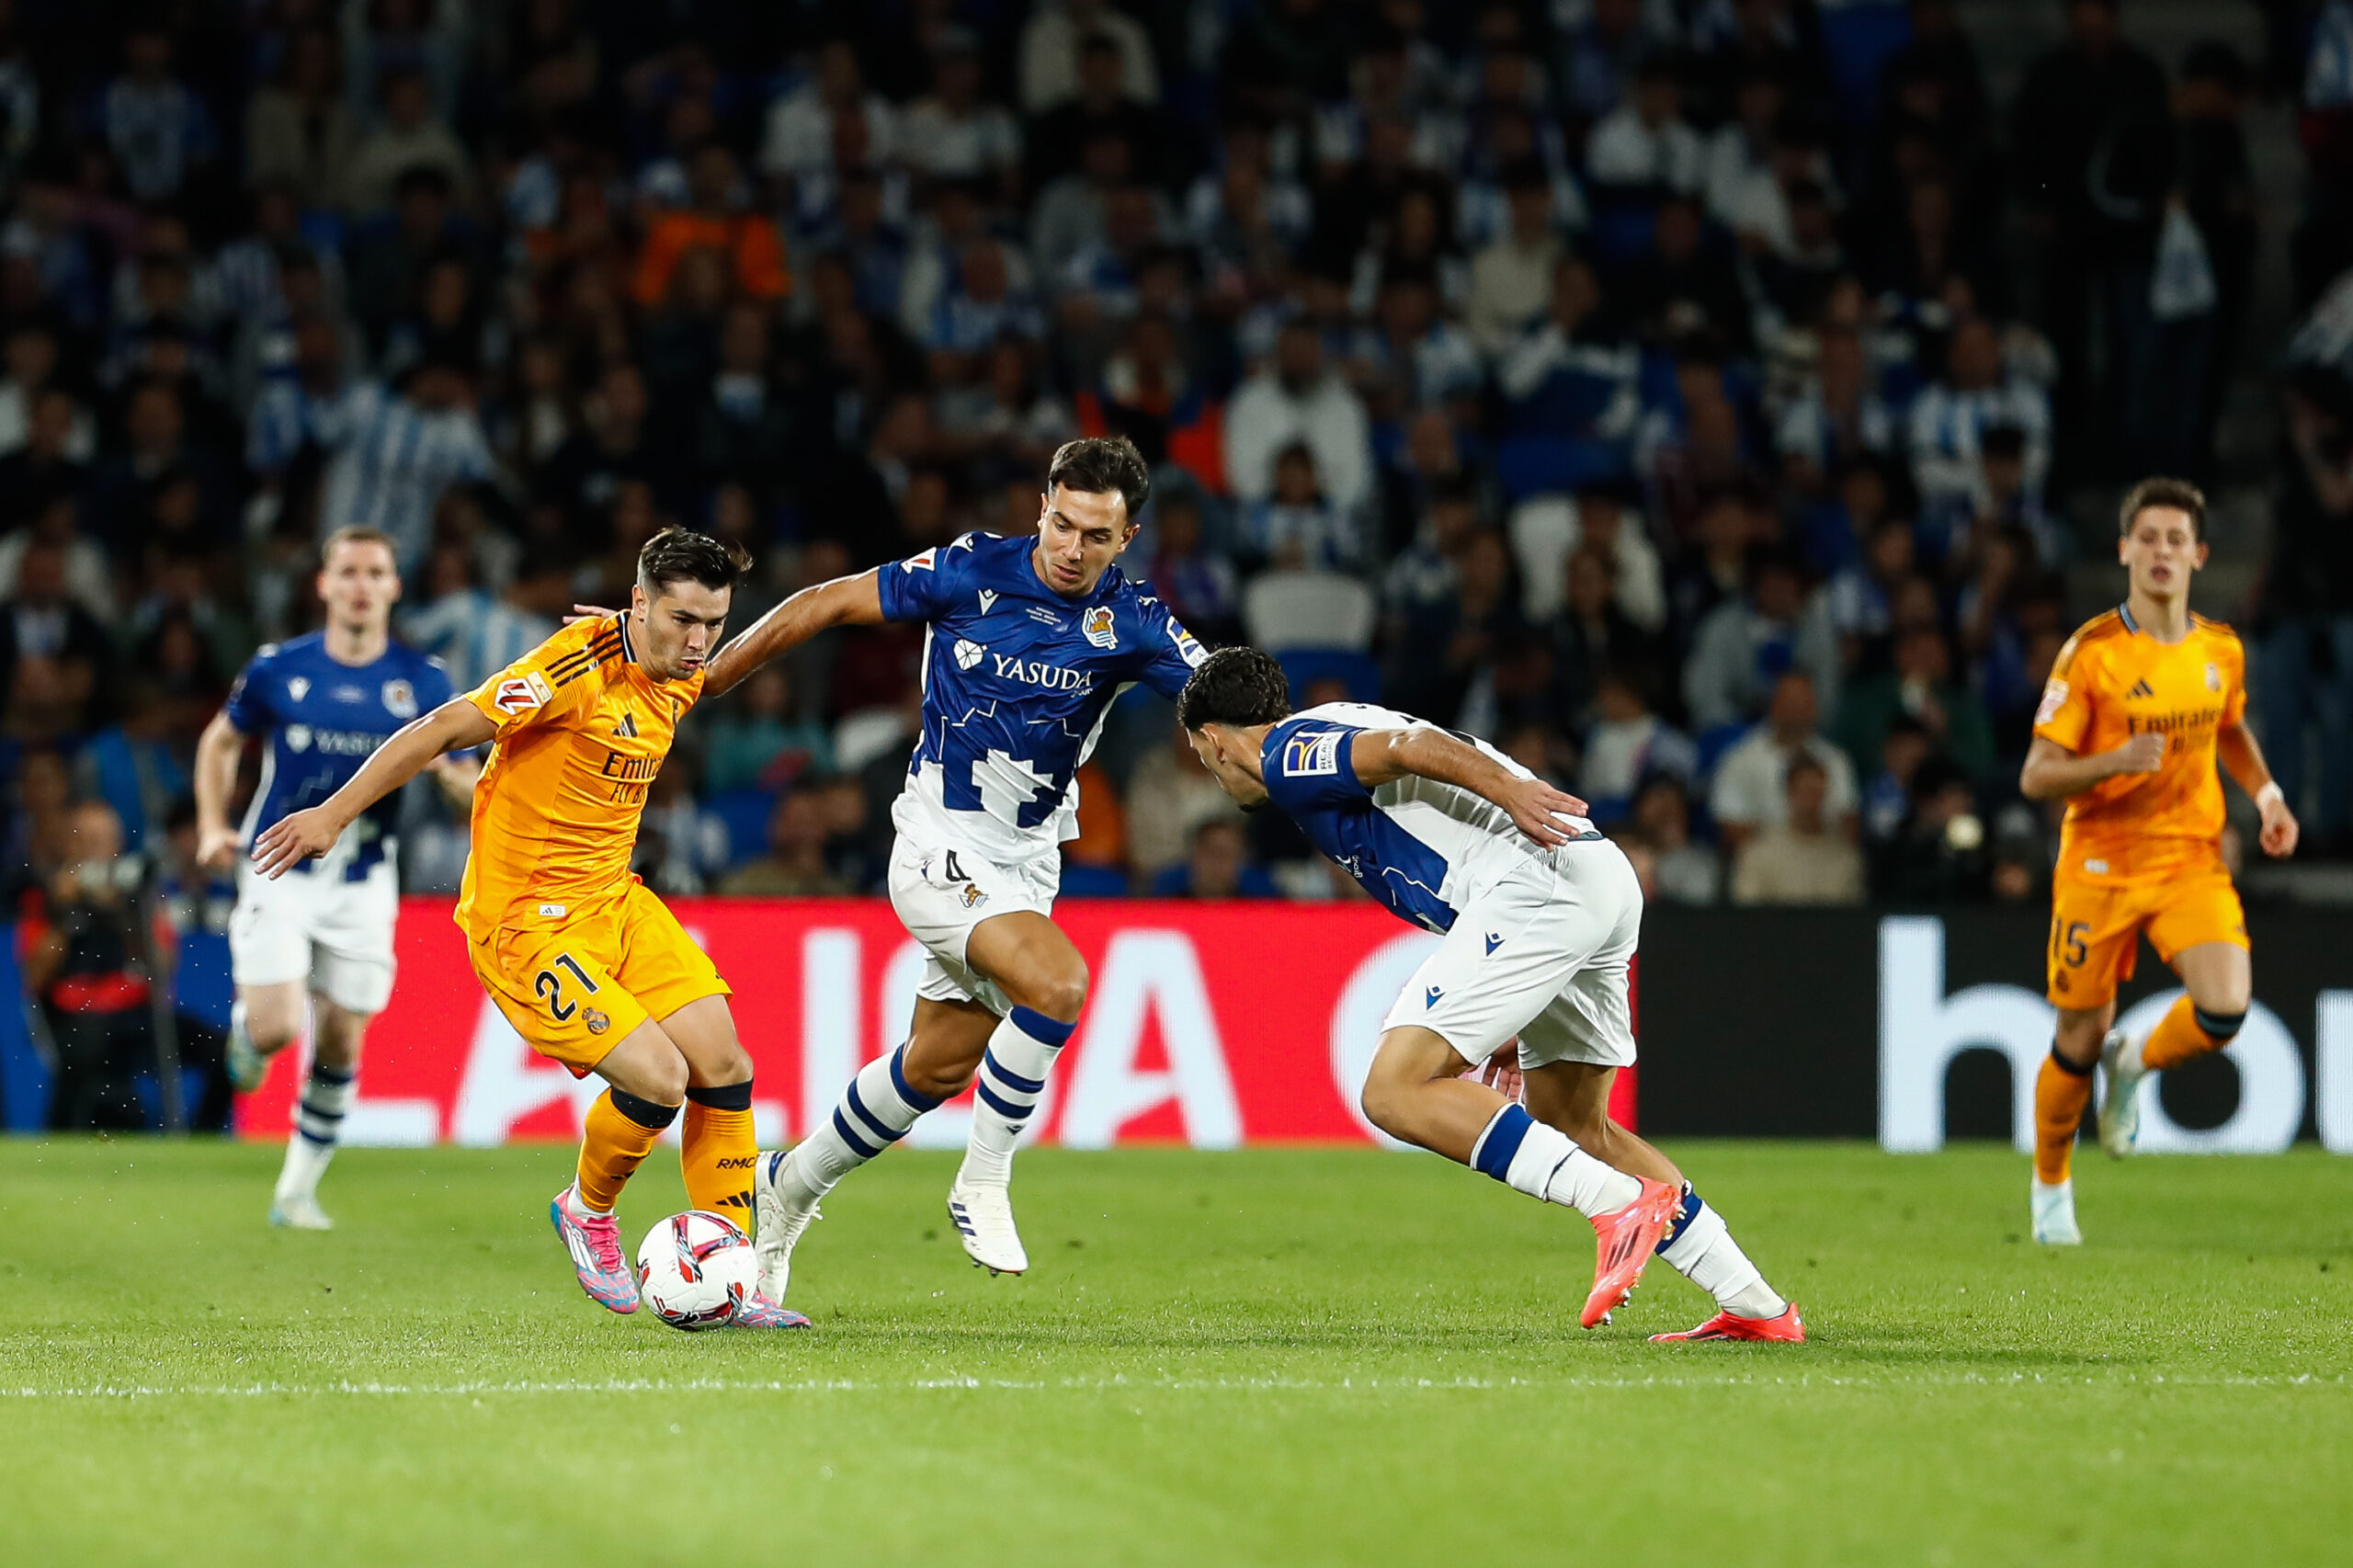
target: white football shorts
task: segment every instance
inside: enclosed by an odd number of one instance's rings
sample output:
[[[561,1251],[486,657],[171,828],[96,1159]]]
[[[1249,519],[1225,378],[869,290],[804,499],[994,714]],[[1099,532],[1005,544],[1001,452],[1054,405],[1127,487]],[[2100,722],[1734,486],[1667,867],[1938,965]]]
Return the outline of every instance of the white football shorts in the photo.
[[[1516,1036],[1522,1070],[1561,1062],[1626,1067],[1636,1061],[1629,988],[1631,961],[1637,947],[1643,899],[1637,874],[1616,844],[1600,838],[1563,845],[1546,861],[1523,861],[1495,882],[1474,891],[1438,949],[1422,964],[1384,1020],[1383,1029],[1416,1025],[1438,1032],[1468,1063],[1483,1064]]]
[[[381,1013],[390,999],[395,976],[394,933],[398,911],[397,878],[387,858],[371,867],[364,879],[353,882],[334,870],[290,871],[273,882],[242,861],[237,872],[238,896],[228,931],[233,980],[242,987],[300,982],[348,1012],[369,1015]]]
[[[1059,888],[1060,860],[1058,849],[1028,862],[1008,866],[992,861],[972,849],[909,833],[903,824],[896,837],[886,883],[893,909],[908,932],[926,948],[928,956],[917,994],[937,1001],[977,1001],[1002,1017],[1013,1006],[996,986],[971,970],[964,960],[971,931],[982,921],[1010,911],[1026,910],[1050,915]]]

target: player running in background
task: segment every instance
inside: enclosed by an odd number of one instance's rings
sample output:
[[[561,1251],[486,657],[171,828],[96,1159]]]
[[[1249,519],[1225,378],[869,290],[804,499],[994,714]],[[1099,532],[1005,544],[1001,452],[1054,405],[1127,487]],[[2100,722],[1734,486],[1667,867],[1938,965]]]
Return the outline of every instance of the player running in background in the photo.
[[[2207,562],[2204,496],[2182,480],[2151,478],[2129,492],[2120,507],[2119,556],[2130,582],[2125,603],[2085,624],[2059,653],[2042,699],[2019,788],[2032,801],[2067,799],[2047,953],[2048,997],[2059,1011],[2053,1047],[2036,1081],[2036,1156],[2029,1210],[2035,1240],[2045,1244],[2078,1244],[2070,1159],[2097,1066],[2106,1071],[2098,1132],[2111,1156],[2130,1154],[2137,1134],[2142,1078],[2225,1046],[2239,1029],[2251,999],[2251,963],[2244,912],[2219,848],[2225,810],[2216,761],[2252,796],[2261,814],[2260,846],[2274,858],[2292,854],[2300,829],[2245,722],[2245,651],[2234,631],[2189,611],[2190,578]],[[2144,1040],[2114,1030],[2116,986],[2132,974],[2143,931],[2187,990]]]
[[[256,833],[340,790],[391,735],[452,695],[440,662],[389,639],[389,618],[402,589],[392,543],[378,529],[350,527],[326,539],[315,588],[327,614],[324,630],[258,650],[199,742],[194,780],[201,862],[225,868]],[[313,1056],[269,1213],[271,1223],[317,1231],[331,1227],[315,1196],[352,1102],[367,1025],[389,1000],[395,969],[397,796],[359,815],[302,875],[271,881],[241,866],[229,936],[236,994],[225,1059],[231,1083],[243,1093],[258,1088],[272,1057],[301,1036],[307,1003],[313,1025]],[[255,736],[266,741],[261,778],[241,828],[230,826],[228,812],[245,742]],[[445,756],[433,766],[438,782],[460,805],[469,798],[479,768],[471,761]]]
[[[995,1273],[1022,1273],[1028,1265],[1008,1199],[1012,1151],[1079,1016],[1089,979],[1083,959],[1049,915],[1060,882],[1059,843],[1076,835],[1076,771],[1092,749],[1111,700],[1139,680],[1173,699],[1202,652],[1167,609],[1113,563],[1134,539],[1150,474],[1130,441],[1097,438],[1066,443],[1051,461],[1036,538],[972,534],[895,564],[814,586],[791,597],[719,652],[709,689],[724,691],[763,662],[833,626],[912,620],[926,624],[921,732],[907,783],[893,810],[896,838],[887,882],[895,912],[929,952],[907,1041],[856,1075],[836,1109],[788,1154],[763,1155],[757,1179],[764,1290],[781,1301],[792,1248],[826,1190],[905,1134],[916,1119],[979,1078],[972,1131],[948,1204],[970,1257]]]
[[[722,979],[662,902],[628,869],[648,787],[669,752],[677,722],[703,691],[706,656],[721,634],[735,585],[749,564],[739,550],[682,528],[668,528],[642,547],[629,611],[572,623],[528,656],[400,731],[324,802],[286,817],[258,837],[253,854],[258,873],[274,879],[335,844],[349,823],[446,752],[495,743],[472,802],[472,849],[456,913],[476,974],[501,1012],[533,1049],[583,1077],[597,1072],[609,1085],[589,1108],[575,1180],[551,1200],[551,1218],[589,1296],[617,1313],[635,1312],[639,1297],[612,1213],[622,1187],[686,1102],[681,1162],[691,1204],[749,1226],[756,1144],[751,1118],[753,1064],[737,1040]],[[753,1327],[805,1326],[807,1320],[756,1298],[733,1321]]]
[[[1205,767],[1245,810],[1277,805],[1375,898],[1407,921],[1445,936],[1392,1006],[1362,1095],[1367,1117],[1389,1134],[1443,1154],[1540,1199],[1577,1210],[1598,1233],[1596,1277],[1580,1321],[1594,1327],[1631,1293],[1654,1251],[1716,1298],[1720,1312],[1697,1328],[1654,1339],[1803,1341],[1798,1309],[1777,1294],[1669,1160],[1606,1115],[1614,1072],[1635,1062],[1628,980],[1643,906],[1638,878],[1623,853],[1583,818],[1584,807],[1483,744],[1381,707],[1336,702],[1294,714],[1280,665],[1256,649],[1228,648],[1208,657],[1180,696],[1178,716]],[[1516,1039],[1526,1107],[1462,1074],[1486,1064]]]

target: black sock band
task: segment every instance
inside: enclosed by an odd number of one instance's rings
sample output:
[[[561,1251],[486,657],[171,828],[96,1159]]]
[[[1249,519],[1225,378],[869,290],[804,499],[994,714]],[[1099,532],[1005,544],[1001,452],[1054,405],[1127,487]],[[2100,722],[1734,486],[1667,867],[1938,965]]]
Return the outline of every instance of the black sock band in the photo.
[[[2078,1065],[2062,1055],[2055,1042],[2051,1050],[2051,1060],[2064,1072],[2072,1075],[2082,1077],[2089,1076],[2094,1071],[2097,1062]]]
[[[2218,1042],[2227,1042],[2241,1030],[2246,1013],[2211,1013],[2203,1008],[2193,1006],[2193,1017],[2197,1027],[2210,1039]]]
[[[615,1108],[632,1121],[651,1131],[659,1131],[665,1130],[676,1120],[681,1108],[676,1105],[664,1106],[639,1097],[617,1086],[611,1086],[606,1091]]]
[[[689,1086],[685,1092],[688,1100],[710,1108],[738,1112],[749,1110],[752,1103],[753,1081],[748,1079],[740,1083],[703,1087]]]

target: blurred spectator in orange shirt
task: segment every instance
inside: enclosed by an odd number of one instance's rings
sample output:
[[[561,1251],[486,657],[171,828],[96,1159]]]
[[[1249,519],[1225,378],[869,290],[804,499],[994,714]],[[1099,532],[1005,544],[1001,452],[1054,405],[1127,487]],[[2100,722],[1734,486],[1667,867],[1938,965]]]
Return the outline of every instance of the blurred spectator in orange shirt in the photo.
[[[780,300],[790,291],[790,279],[780,238],[772,220],[741,209],[739,171],[733,153],[725,145],[710,142],[694,152],[687,167],[691,206],[655,216],[649,225],[631,291],[640,305],[654,306],[666,296],[673,274],[686,254],[701,247],[722,251],[729,257],[735,288],[745,296],[765,301]]]

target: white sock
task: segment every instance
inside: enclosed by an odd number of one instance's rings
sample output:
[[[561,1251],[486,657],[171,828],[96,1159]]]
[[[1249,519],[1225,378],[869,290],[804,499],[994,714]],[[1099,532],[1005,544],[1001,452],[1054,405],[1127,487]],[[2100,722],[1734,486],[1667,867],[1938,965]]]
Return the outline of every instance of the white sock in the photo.
[[[564,1199],[566,1207],[580,1215],[602,1218],[609,1218],[614,1210],[604,1209],[598,1209],[587,1202],[580,1192],[576,1179],[567,1190]]]
[[[1574,1209],[1590,1220],[1618,1211],[1641,1195],[1640,1180],[1592,1158],[1560,1131],[1536,1121],[1520,1105],[1507,1104],[1495,1116],[1473,1147],[1471,1166],[1529,1196]]]
[[[810,1199],[824,1195],[847,1173],[877,1156],[904,1135],[921,1115],[936,1108],[938,1101],[914,1091],[904,1075],[904,1045],[890,1055],[869,1062],[850,1083],[835,1112],[795,1148],[790,1165]]]
[[[1655,1249],[1658,1256],[1715,1298],[1721,1309],[1742,1317],[1765,1319],[1779,1316],[1788,1303],[1769,1288],[1759,1271],[1731,1236],[1724,1220],[1686,1184],[1681,1217]]]
[[[1041,1096],[1052,1063],[1075,1028],[1025,1007],[1016,1006],[993,1032],[975,1081],[975,1103],[966,1154],[957,1178],[958,1185],[1007,1186],[1015,1145]]]
[[[356,1074],[324,1067],[313,1062],[296,1108],[294,1132],[290,1138],[285,1161],[275,1189],[278,1199],[312,1198],[338,1145],[343,1122],[356,1093]]]

